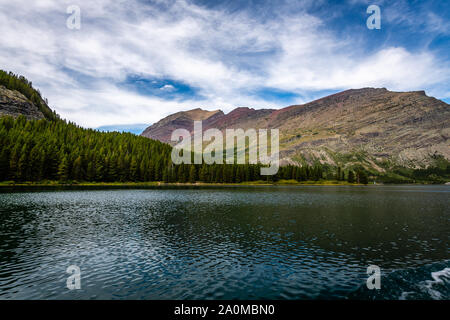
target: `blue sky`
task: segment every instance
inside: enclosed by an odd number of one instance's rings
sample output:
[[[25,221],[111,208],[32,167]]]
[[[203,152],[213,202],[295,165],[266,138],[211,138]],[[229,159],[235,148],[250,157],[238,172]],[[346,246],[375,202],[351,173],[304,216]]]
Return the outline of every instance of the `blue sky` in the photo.
[[[172,113],[200,107],[211,110],[220,109],[227,113],[236,107],[277,108],[303,103],[349,88],[384,87],[394,91],[425,90],[428,95],[450,102],[450,7],[449,1],[371,1],[359,0],[337,1],[309,0],[302,1],[288,0],[271,1],[259,0],[190,1],[186,0],[77,1],[25,0],[12,1],[0,0],[0,68],[24,75],[48,98],[51,106],[65,118],[87,127],[124,130],[138,132],[144,124],[150,124]],[[81,27],[78,31],[66,28],[67,6],[77,4],[81,11]],[[368,5],[379,5],[381,12],[381,30],[369,30],[366,25]]]

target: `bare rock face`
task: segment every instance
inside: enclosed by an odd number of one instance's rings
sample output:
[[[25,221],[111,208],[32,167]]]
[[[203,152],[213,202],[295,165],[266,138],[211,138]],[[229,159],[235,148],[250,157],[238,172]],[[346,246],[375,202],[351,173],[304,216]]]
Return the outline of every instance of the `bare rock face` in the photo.
[[[238,108],[225,115],[220,109],[211,112],[199,109],[174,114],[147,128],[141,135],[169,143],[172,131],[179,128],[184,128],[192,132],[194,120],[203,120],[203,129],[216,128],[223,131],[227,128],[258,129],[278,128],[280,132],[280,146],[282,163],[310,163],[318,162],[345,166],[357,163],[381,171],[384,163],[393,163],[409,167],[427,166],[436,154],[450,160],[450,107],[447,103],[426,95],[424,91],[402,92],[393,92],[383,88],[363,88],[348,90],[301,105],[295,105],[276,110],[266,109],[258,110],[247,108]]]
[[[24,115],[28,120],[37,119],[43,119],[45,118],[42,112],[20,92],[7,89],[3,86],[0,86],[0,116],[6,115],[10,115],[16,117],[20,115]]]

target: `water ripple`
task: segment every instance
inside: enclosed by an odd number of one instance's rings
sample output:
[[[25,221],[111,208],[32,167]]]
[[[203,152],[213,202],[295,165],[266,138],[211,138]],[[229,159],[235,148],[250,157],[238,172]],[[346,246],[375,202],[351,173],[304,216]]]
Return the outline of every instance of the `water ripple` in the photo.
[[[431,263],[439,263],[448,259],[449,221],[450,217],[448,187],[399,187],[387,186],[374,188],[277,187],[271,188],[223,188],[159,190],[97,190],[21,192],[0,192],[0,299],[324,299],[347,298],[366,280],[366,267],[371,264],[379,265],[387,274],[406,267],[420,268]],[[398,294],[395,298],[423,297],[418,291],[428,290],[428,298],[449,297],[441,284],[448,287],[447,272],[437,274]],[[81,290],[67,290],[66,284],[68,265],[78,265],[81,269]],[[391,297],[391,290],[386,290],[384,296]],[[359,291],[359,297],[372,298]],[[395,286],[395,280],[386,284]]]

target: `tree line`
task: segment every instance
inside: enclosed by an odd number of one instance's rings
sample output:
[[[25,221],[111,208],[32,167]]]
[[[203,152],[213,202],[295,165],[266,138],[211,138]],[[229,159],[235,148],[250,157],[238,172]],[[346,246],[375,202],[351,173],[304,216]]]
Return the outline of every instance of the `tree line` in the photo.
[[[187,165],[189,164],[174,165],[171,161],[171,146],[164,143],[129,133],[109,132],[101,132],[91,129],[86,129],[66,121],[28,120],[23,115],[16,118],[5,116],[0,119],[0,181],[36,181],[49,180],[72,181],[113,182],[125,182],[134,181],[139,182],[154,181],[177,182],[236,183],[261,180],[276,181],[280,179],[291,179],[299,181],[326,179],[327,174],[321,165],[287,166],[281,167],[275,176],[261,176],[260,171],[261,165],[239,164]]]
[[[114,132],[108,133],[82,128],[74,124],[63,121],[32,120],[28,121],[24,116],[20,116],[16,119],[8,116],[0,118],[0,180],[29,181],[54,180],[67,181],[71,180],[82,181],[153,181],[162,179],[161,174],[169,162],[171,149],[169,145],[129,133],[122,133]]]
[[[274,182],[281,179],[302,181],[311,180],[319,180],[323,178],[323,171],[321,166],[306,166],[301,167],[293,166],[280,167],[278,173],[272,176],[260,175],[261,164],[214,164],[210,165],[182,164],[164,168],[163,177],[163,182],[194,182],[198,181],[208,183],[235,183],[257,181],[267,181]]]
[[[350,169],[346,171],[344,171],[339,165],[336,169],[336,173],[335,180],[340,181],[346,181],[350,183],[355,183],[368,184],[369,181],[367,173],[362,169],[360,168],[354,171]]]

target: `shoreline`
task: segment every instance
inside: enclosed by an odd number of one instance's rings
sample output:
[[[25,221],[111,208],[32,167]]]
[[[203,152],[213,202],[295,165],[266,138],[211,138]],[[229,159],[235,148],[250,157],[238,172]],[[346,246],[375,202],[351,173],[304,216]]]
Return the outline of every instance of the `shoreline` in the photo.
[[[448,185],[446,184],[416,183],[395,184],[385,183],[370,183],[366,185],[355,183],[350,183],[346,181],[327,180],[317,181],[303,181],[299,182],[290,180],[281,180],[276,182],[259,181],[236,183],[206,183],[200,182],[192,183],[188,183],[142,182],[89,182],[63,183],[55,181],[39,182],[25,182],[15,183],[10,181],[6,182],[0,182],[0,188],[49,187],[53,188],[64,187],[116,187],[133,188],[150,187],[154,188],[175,187],[238,187],[261,186],[369,186],[392,185]]]

